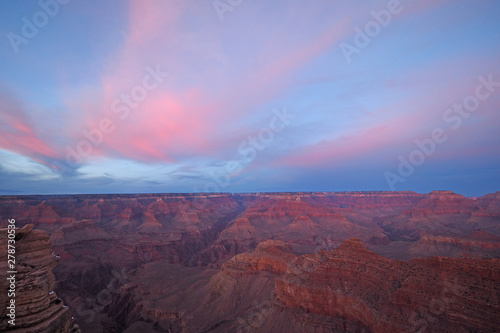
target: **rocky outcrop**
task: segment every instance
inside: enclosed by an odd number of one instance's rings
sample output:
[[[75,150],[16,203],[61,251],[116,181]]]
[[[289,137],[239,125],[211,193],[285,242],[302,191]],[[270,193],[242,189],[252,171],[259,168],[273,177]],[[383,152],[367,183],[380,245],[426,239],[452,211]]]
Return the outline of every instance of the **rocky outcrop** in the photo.
[[[500,259],[483,260],[434,257],[400,261],[390,260],[368,250],[359,239],[349,239],[335,249],[306,255],[295,255],[291,246],[281,241],[266,241],[259,244],[253,252],[240,254],[227,261],[220,270],[188,268],[159,261],[142,266],[132,281],[122,287],[109,306],[107,314],[111,319],[108,331],[113,332],[137,325],[173,332],[387,332],[494,332],[500,322]]]
[[[301,269],[284,275],[277,280],[275,293],[277,301],[287,308],[293,308],[305,313],[314,313],[325,316],[341,317],[373,332],[413,332],[417,331],[442,332],[470,331],[477,332],[493,332],[500,322],[500,260],[477,260],[434,257],[422,259],[416,259],[406,262],[392,261],[367,250],[359,240],[353,239],[343,243],[339,248],[314,255],[307,255],[301,258],[312,262],[305,270]]]
[[[8,217],[15,216],[19,227],[29,222],[50,234],[54,252],[60,256],[60,263],[54,270],[58,294],[72,309],[82,329],[94,332],[106,331],[101,324],[111,321],[118,331],[128,329],[118,322],[131,313],[126,323],[137,327],[157,323],[156,329],[183,328],[188,331],[202,331],[214,326],[210,331],[235,331],[234,318],[250,316],[260,307],[252,302],[258,294],[260,302],[270,302],[273,298],[276,278],[287,284],[288,274],[310,273],[309,266],[324,267],[316,255],[333,250],[346,240],[356,236],[372,251],[383,255],[387,259],[409,259],[437,255],[462,258],[498,258],[500,245],[500,192],[477,198],[467,198],[449,191],[436,191],[426,194],[402,191],[398,192],[320,192],[225,194],[174,194],[79,195],[39,196],[0,196],[0,226],[5,226]],[[323,331],[351,331],[369,330],[369,323],[345,319],[295,307],[283,306],[284,302],[272,304],[269,316],[284,326],[280,330],[313,330],[314,322],[322,322]],[[160,283],[165,276],[172,276],[171,299],[159,307],[153,297],[162,298],[162,290],[151,291],[140,279],[146,276],[156,277],[150,283]],[[212,291],[207,292],[198,285],[199,291],[191,293],[183,286],[190,280],[195,286],[203,272],[215,275],[209,284]],[[194,294],[212,307],[204,310],[190,310],[189,304]],[[204,319],[208,326],[188,320],[182,313],[190,313]],[[135,281],[124,289],[130,295],[111,300],[129,280]],[[131,308],[119,309],[120,299],[136,304]],[[181,270],[186,275],[171,275],[167,269]],[[218,312],[213,318],[206,314],[217,308]],[[116,322],[108,317],[119,312]]]
[[[237,276],[249,274],[257,274],[258,272],[265,271],[277,274],[283,274],[289,271],[288,262],[295,260],[295,255],[293,255],[291,246],[281,241],[266,241],[259,244],[253,253],[243,253],[232,258],[225,263],[222,267],[222,271],[230,275]]]
[[[491,257],[496,258],[500,257],[500,237],[484,231],[475,231],[468,235],[437,235],[429,233],[422,233],[419,240],[410,247],[410,253],[414,256],[418,257],[435,256],[458,257],[462,256],[469,257]]]
[[[71,314],[70,309],[64,305],[54,292],[55,280],[51,270],[57,265],[57,258],[53,255],[48,235],[43,231],[33,229],[33,225],[29,225],[16,230],[15,245],[15,269],[17,273],[5,275],[7,271],[11,271],[11,268],[7,269],[7,247],[8,233],[7,229],[0,229],[0,244],[2,244],[1,270],[0,275],[2,295],[0,293],[0,315],[3,319],[0,323],[0,332],[23,332],[38,333],[52,332],[57,333],[80,332],[79,328]],[[11,325],[4,319],[7,315],[6,311],[11,299],[15,299],[15,326]],[[6,283],[9,276],[15,276],[15,297],[9,298],[6,291],[10,288]]]

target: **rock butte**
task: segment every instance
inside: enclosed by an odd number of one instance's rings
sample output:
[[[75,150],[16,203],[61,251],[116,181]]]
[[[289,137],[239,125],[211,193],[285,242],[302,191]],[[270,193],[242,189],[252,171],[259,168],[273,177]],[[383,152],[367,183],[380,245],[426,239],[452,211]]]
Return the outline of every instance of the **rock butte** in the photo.
[[[248,332],[414,332],[421,331],[459,332],[464,331],[491,332],[500,326],[499,290],[500,222],[500,191],[477,198],[468,198],[450,191],[436,191],[426,194],[407,192],[352,192],[220,194],[199,195],[185,194],[16,196],[0,196],[0,226],[6,226],[8,218],[15,218],[18,227],[30,223],[49,234],[53,252],[61,256],[59,263],[53,270],[55,277],[55,291],[69,306],[83,332]],[[22,241],[33,238],[35,250],[45,234],[45,252],[51,254],[47,236],[43,231],[33,230]],[[54,263],[46,258],[47,282]]]
[[[15,287],[15,297],[9,298],[6,291],[9,290],[6,271],[12,271],[7,268],[7,251],[2,251],[0,271],[0,284],[2,292],[0,296],[0,332],[45,332],[64,333],[68,332],[77,333],[81,331],[72,316],[70,309],[64,305],[54,292],[55,280],[51,270],[57,265],[57,257],[52,253],[49,238],[46,232],[39,230],[33,230],[34,225],[30,224],[25,226],[21,229],[16,230],[15,256],[16,262]],[[15,299],[15,326],[9,325],[7,321],[7,309],[10,299]],[[1,228],[0,233],[0,241],[2,245],[7,244],[8,232],[7,228]]]

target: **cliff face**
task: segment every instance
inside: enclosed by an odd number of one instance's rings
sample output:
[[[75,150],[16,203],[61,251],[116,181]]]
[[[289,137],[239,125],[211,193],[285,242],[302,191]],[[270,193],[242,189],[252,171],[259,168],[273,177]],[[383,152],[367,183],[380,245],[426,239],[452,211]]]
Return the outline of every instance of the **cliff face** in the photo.
[[[52,253],[49,237],[45,231],[33,230],[33,225],[27,225],[21,229],[16,229],[15,258],[16,256],[15,294],[15,326],[10,325],[4,320],[0,321],[0,331],[25,332],[52,332],[56,333],[81,332],[71,316],[71,310],[64,305],[54,292],[55,280],[51,270],[57,265],[57,259]],[[6,291],[9,289],[6,272],[11,269],[7,269],[7,245],[8,233],[7,229],[0,229],[0,244],[2,244],[0,275],[2,293],[0,295],[0,318],[7,318],[7,307],[10,301]]]
[[[500,237],[494,235],[490,233],[482,231],[477,231],[465,236],[457,235],[437,235],[426,233],[422,233],[419,240],[410,247],[410,252],[414,257],[436,256],[457,257],[461,256],[466,257],[485,257],[500,258]]]
[[[320,267],[326,279],[332,279],[330,269],[316,254],[335,249],[343,242],[353,237],[359,238],[372,253],[361,252],[379,265],[405,270],[387,259],[409,259],[437,255],[462,258],[498,258],[500,254],[500,192],[477,198],[467,198],[449,191],[435,191],[428,194],[409,192],[380,192],[213,194],[204,195],[178,194],[22,196],[0,196],[0,226],[5,225],[8,217],[15,217],[19,227],[29,222],[50,234],[54,252],[60,256],[60,263],[54,270],[58,294],[72,309],[83,331],[108,332],[123,330],[130,326],[142,328],[154,322],[161,329],[214,332],[235,329],[234,319],[251,317],[263,302],[270,305],[274,292],[280,295],[279,302],[273,302],[266,314],[291,332],[314,330],[314,322],[321,322],[324,331],[368,331],[387,321],[370,309],[373,304],[357,301],[358,312],[332,308],[325,313],[319,310],[328,308],[322,302],[306,307],[293,305],[293,298],[316,292],[314,288],[294,284],[294,275],[309,274],[313,282],[317,273],[307,267]],[[360,297],[344,292],[337,304],[350,304]],[[209,306],[196,311],[193,299],[203,299]],[[381,274],[376,279],[364,278],[374,284],[380,279],[391,279]],[[374,295],[388,302],[392,302],[389,296]],[[203,320],[186,318],[185,312]],[[354,281],[357,275],[342,275]],[[201,281],[212,289],[201,288]],[[172,279],[167,285],[163,282],[166,277]],[[287,296],[286,289],[297,291]],[[339,295],[328,290],[332,298]],[[281,282],[283,289],[274,288]],[[375,258],[373,252],[384,255]],[[321,299],[319,294],[310,299]]]
[[[255,251],[238,255],[227,261],[220,270],[205,270],[175,266],[160,262],[145,264],[133,280],[121,288],[109,306],[108,316],[115,324],[108,327],[108,331],[120,331],[125,323],[129,326],[140,324],[159,331],[184,332],[377,332],[383,333],[400,332],[494,332],[500,323],[500,259],[478,260],[435,257],[416,259],[407,262],[390,260],[368,250],[359,239],[350,239],[335,249],[306,255],[293,255],[290,245],[280,241],[267,241],[259,244]]]
[[[276,281],[275,297],[277,302],[288,308],[293,308],[306,313],[315,313],[325,316],[342,317],[374,332],[409,332],[425,330],[429,332],[456,332],[460,331],[487,332],[496,330],[500,321],[500,260],[478,260],[432,257],[412,260],[407,262],[392,261],[367,250],[359,240],[354,239],[345,242],[337,249],[301,257],[313,263],[305,271],[295,264],[290,267],[291,272],[283,275]]]

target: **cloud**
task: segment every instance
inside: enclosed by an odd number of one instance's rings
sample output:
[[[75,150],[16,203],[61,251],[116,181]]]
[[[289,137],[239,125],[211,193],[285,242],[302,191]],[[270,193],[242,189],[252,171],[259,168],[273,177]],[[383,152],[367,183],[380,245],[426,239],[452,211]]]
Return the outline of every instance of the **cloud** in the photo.
[[[398,156],[414,149],[414,140],[424,138],[437,126],[449,127],[442,119],[443,112],[453,103],[461,100],[474,89],[478,75],[486,75],[498,67],[498,58],[490,52],[498,47],[498,33],[489,28],[499,26],[493,18],[484,18],[492,4],[476,5],[446,0],[402,1],[403,10],[348,66],[338,44],[343,41],[352,42],[356,32],[353,27],[362,27],[373,18],[371,11],[387,8],[387,1],[352,3],[290,1],[284,6],[268,2],[248,1],[227,14],[222,23],[211,2],[187,1],[134,1],[122,3],[109,21],[88,5],[81,4],[61,16],[61,29],[46,30],[45,36],[27,46],[22,57],[7,70],[2,69],[2,83],[15,93],[0,92],[0,148],[11,155],[9,164],[3,162],[3,171],[12,175],[17,164],[23,175],[50,176],[52,172],[42,165],[65,164],[68,147],[76,151],[84,145],[91,145],[91,151],[76,165],[67,169],[61,191],[70,191],[72,186],[87,189],[102,182],[118,190],[129,185],[150,188],[166,183],[171,188],[192,190],[192,186],[209,180],[208,173],[223,169],[230,160],[240,160],[239,145],[267,126],[273,109],[285,107],[297,116],[286,130],[276,134],[272,142],[231,181],[230,190],[259,187],[259,179],[265,179],[266,188],[274,186],[294,189],[294,185],[306,186],[299,179],[322,185],[321,174],[350,167],[372,177],[374,173],[363,168],[368,164],[380,168],[393,166]],[[495,114],[499,102],[495,97],[465,123],[431,160],[452,166],[452,161],[483,161],[482,166],[495,163],[494,152],[499,121]],[[148,76],[156,67],[169,74],[154,88],[145,90],[144,85],[154,83]],[[64,32],[72,29],[89,38],[70,43]],[[90,18],[94,27],[76,26],[72,23]],[[109,118],[113,130],[103,133],[100,124]],[[57,191],[56,179],[46,187]],[[37,61],[41,50],[45,61]],[[147,96],[135,99],[142,90]],[[132,106],[126,100],[133,96]],[[89,133],[99,142],[93,143]],[[61,39],[63,44],[52,48]],[[378,181],[365,182],[374,186]]]
[[[348,16],[330,22],[301,37],[299,44],[295,38],[274,41],[270,43],[263,30],[255,29],[255,22],[246,18],[242,26],[238,26],[238,35],[220,31],[220,21],[206,19],[207,13],[198,13],[198,3],[151,2],[149,6],[130,3],[128,33],[123,44],[113,57],[102,80],[102,103],[98,109],[87,110],[83,122],[90,128],[96,128],[103,117],[115,119],[116,130],[105,137],[104,143],[93,150],[96,155],[138,160],[145,163],[166,162],[173,163],[192,156],[212,158],[224,151],[234,150],[234,137],[244,137],[242,119],[255,116],[255,109],[284,92],[289,85],[292,75],[303,68],[330,49],[349,32]],[[165,71],[172,72],[171,76],[128,113],[126,119],[118,120],[112,109],[113,103],[143,81],[147,66],[154,67],[158,64]],[[224,55],[224,48],[233,43],[239,44],[242,39],[257,41],[252,47],[255,57],[250,64],[239,62],[237,57],[245,58],[245,54],[234,50],[229,52],[234,58]],[[191,28],[182,23],[195,13],[200,20],[199,36],[192,35]],[[279,30],[276,34],[294,34],[305,27],[293,27],[294,17],[288,15],[284,24],[290,31]],[[312,18],[315,11],[308,6],[308,19]],[[250,133],[256,129],[248,127],[246,131]],[[75,142],[82,136],[76,132]],[[251,17],[259,19],[256,11]]]
[[[24,109],[21,102],[10,96],[0,91],[0,148],[26,156],[40,163],[45,163],[48,158],[53,158],[57,156],[56,151],[46,142],[40,138]]]
[[[6,174],[16,177],[21,177],[27,180],[44,180],[57,179],[58,175],[53,170],[37,161],[12,152],[0,149],[0,169]]]

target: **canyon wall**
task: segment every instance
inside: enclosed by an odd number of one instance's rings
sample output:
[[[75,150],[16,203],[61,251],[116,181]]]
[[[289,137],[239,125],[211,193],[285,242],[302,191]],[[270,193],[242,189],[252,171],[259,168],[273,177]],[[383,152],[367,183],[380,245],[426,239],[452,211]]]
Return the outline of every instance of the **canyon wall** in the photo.
[[[293,305],[282,289],[275,287],[276,283],[291,289],[296,288],[287,261],[300,259],[304,266],[317,261],[316,254],[337,249],[340,244],[353,237],[360,239],[370,252],[379,254],[377,264],[391,259],[389,267],[407,272],[396,260],[407,260],[437,256],[479,261],[500,258],[500,191],[478,198],[467,198],[449,191],[436,191],[426,194],[407,192],[378,192],[211,194],[68,195],[52,196],[0,196],[0,226],[6,226],[8,218],[15,218],[18,226],[32,223],[49,234],[54,253],[60,256],[59,264],[53,269],[56,279],[55,290],[70,308],[83,332],[116,332],[131,329],[197,332],[236,329],[235,322],[238,318],[246,321],[255,314],[264,317],[258,310],[264,303],[267,315],[287,328],[307,331],[319,320],[323,329],[343,331],[372,330],[385,322],[375,312],[373,321],[359,321],[353,312],[346,316],[321,313],[313,306],[302,308]],[[280,245],[275,257],[265,256],[246,261],[266,248],[271,249],[268,242]],[[430,313],[417,310],[413,322],[432,322]],[[205,299],[211,308],[194,309],[191,299]],[[141,301],[144,293],[158,295],[158,300]],[[211,326],[199,324],[182,313],[189,313]],[[360,313],[366,313],[367,302],[360,300]],[[310,289],[297,289],[295,296],[308,292]],[[353,301],[351,295],[342,302]],[[155,287],[151,291],[145,281]],[[116,304],[128,304],[121,308]]]
[[[0,242],[2,246],[0,272],[0,284],[2,293],[0,295],[0,331],[4,332],[49,333],[75,333],[80,332],[79,328],[71,314],[70,310],[54,292],[55,280],[52,270],[57,265],[57,258],[52,252],[50,241],[46,232],[39,230],[33,230],[33,225],[26,225],[21,229],[17,229],[15,234],[15,268],[7,266],[8,229],[0,229]],[[7,314],[12,312],[7,308],[11,304],[10,300],[15,300],[15,325],[8,324],[10,319]],[[7,277],[15,277],[15,288],[11,287]],[[7,290],[14,290],[15,297],[8,297]],[[18,273],[10,274],[5,272],[14,270]]]
[[[160,332],[269,332],[444,332],[494,332],[500,323],[500,259],[481,260],[434,257],[414,259],[409,261],[390,260],[368,250],[359,239],[349,239],[333,250],[323,250],[315,254],[295,255],[290,245],[281,241],[266,241],[259,244],[253,252],[240,254],[227,261],[220,270],[180,267],[160,261],[144,265],[135,277],[120,290],[109,306],[109,331],[119,331],[136,324]]]

